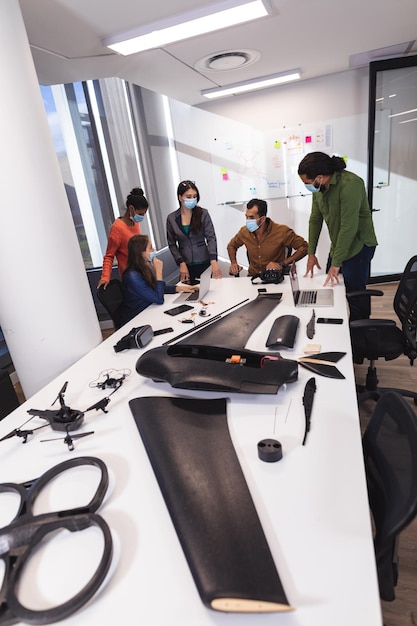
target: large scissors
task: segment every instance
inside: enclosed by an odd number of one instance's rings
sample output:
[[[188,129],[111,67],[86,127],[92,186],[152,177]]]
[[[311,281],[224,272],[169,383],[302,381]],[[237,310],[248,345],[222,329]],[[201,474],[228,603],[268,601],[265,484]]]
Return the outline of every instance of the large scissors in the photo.
[[[102,517],[96,513],[104,498],[108,485],[108,471],[103,461],[94,457],[79,457],[62,462],[55,466],[36,479],[21,484],[11,483],[0,484],[0,494],[10,492],[18,494],[20,501],[17,513],[11,523],[0,529],[0,559],[4,560],[5,568],[3,582],[0,592],[0,626],[8,626],[22,621],[31,624],[49,624],[66,618],[85,604],[96,592],[104,580],[110,567],[112,556],[112,539],[110,529]],[[18,600],[17,591],[20,577],[24,567],[39,544],[49,533],[63,529],[73,532],[81,531],[96,525],[101,531],[104,538],[104,551],[96,570],[89,582],[70,599],[54,607],[39,611],[27,608]],[[101,475],[98,487],[89,504],[71,509],[34,515],[34,501],[48,483],[67,470],[81,465],[91,465],[100,469]]]

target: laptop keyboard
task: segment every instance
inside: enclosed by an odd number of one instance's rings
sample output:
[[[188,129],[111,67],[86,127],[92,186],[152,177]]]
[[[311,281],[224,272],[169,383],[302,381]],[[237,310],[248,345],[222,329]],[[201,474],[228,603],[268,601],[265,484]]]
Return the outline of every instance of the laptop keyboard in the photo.
[[[193,292],[184,300],[187,301],[197,301],[199,298],[199,292],[198,290]]]
[[[306,291],[302,291],[300,295],[300,303],[303,304],[315,304],[317,299],[317,291],[313,290],[309,291],[308,290]]]

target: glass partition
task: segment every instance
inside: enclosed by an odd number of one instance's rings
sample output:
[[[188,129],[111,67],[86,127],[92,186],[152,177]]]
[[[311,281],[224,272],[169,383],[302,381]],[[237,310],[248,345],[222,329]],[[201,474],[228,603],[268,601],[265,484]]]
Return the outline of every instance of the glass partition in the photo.
[[[417,56],[374,62],[370,64],[369,135],[368,194],[379,244],[372,265],[372,282],[397,279],[402,272],[408,260],[417,253],[416,223],[417,213]]]

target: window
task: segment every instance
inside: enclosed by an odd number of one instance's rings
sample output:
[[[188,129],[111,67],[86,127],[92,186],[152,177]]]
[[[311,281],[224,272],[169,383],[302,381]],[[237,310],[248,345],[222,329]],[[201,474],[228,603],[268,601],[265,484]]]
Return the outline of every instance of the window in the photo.
[[[165,222],[167,213],[175,209],[175,190],[173,184],[165,183],[172,180],[172,171],[176,163],[172,161],[173,141],[166,98],[116,78],[61,85],[40,87],[75,227],[86,268],[100,267],[107,244],[109,230],[114,220],[124,213],[126,198],[132,187],[142,187],[150,205],[146,220],[142,224],[142,231],[150,236],[156,248],[160,249],[166,245]]]

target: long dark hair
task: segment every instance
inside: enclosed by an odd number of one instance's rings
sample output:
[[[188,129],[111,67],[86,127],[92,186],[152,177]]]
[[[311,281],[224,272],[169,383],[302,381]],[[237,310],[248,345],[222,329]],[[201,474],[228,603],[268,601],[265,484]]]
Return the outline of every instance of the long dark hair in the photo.
[[[143,254],[146,250],[149,240],[148,235],[133,235],[128,242],[128,258],[126,270],[132,269],[140,273],[149,285],[154,289],[156,288],[156,277],[148,261],[144,258]]]
[[[343,158],[333,155],[332,157],[322,152],[311,152],[306,155],[299,164],[298,171],[298,175],[305,175],[309,180],[313,180],[320,175],[332,175],[336,172],[340,172],[346,168],[346,164]]]
[[[149,205],[147,200],[142,189],[140,188],[133,188],[128,195],[126,199],[126,207],[127,209],[130,205],[134,207],[135,210],[144,209],[148,209]]]
[[[183,195],[190,189],[194,190],[197,195],[197,203],[196,207],[192,210],[192,214],[190,224],[190,231],[194,233],[198,233],[202,227],[202,217],[203,213],[202,209],[199,205],[200,197],[199,191],[194,181],[186,180],[180,182],[177,189],[177,197]],[[179,206],[181,209],[181,204],[179,201]]]

